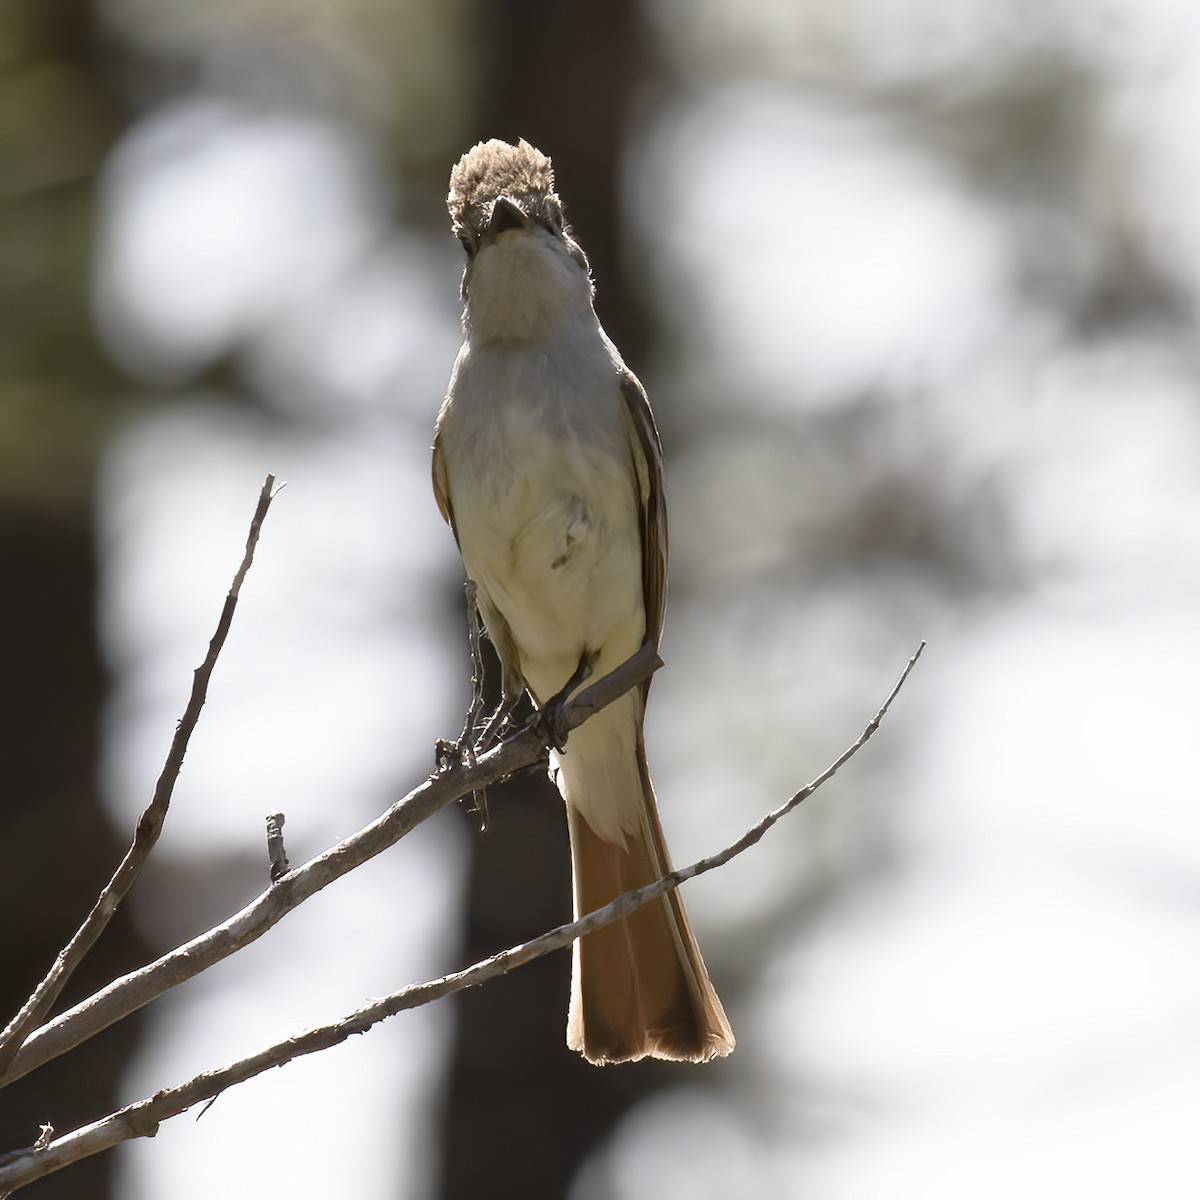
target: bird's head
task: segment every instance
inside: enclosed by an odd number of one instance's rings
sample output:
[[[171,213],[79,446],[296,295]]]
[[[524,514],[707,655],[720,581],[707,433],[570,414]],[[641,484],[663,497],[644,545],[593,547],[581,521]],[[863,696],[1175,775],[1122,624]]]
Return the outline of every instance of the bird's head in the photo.
[[[494,139],[470,149],[451,171],[448,205],[454,229],[468,256],[462,282],[465,322],[476,331],[493,337],[530,337],[573,314],[591,311],[592,287],[588,262],[565,220],[561,200],[555,192],[551,160],[523,139],[516,146]]]

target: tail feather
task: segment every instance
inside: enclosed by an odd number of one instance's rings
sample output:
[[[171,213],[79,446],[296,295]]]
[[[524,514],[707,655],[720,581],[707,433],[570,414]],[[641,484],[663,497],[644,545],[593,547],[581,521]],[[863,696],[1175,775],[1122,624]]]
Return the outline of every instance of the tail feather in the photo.
[[[678,892],[674,890],[630,915],[576,942],[567,1042],[593,1063],[616,1063],[650,1057],[699,1062],[726,1055],[735,1047],[733,1033],[707,973]],[[604,905],[623,892],[655,881],[671,869],[645,756],[638,719],[635,762],[629,764],[622,807],[635,810],[636,820],[621,820],[624,835],[619,843],[602,837],[593,828],[578,801],[589,777],[613,782],[613,772],[589,772],[587,759],[604,745],[578,745],[587,725],[573,733],[570,751],[562,758],[574,874],[575,910],[577,917]],[[590,807],[606,798],[590,795],[586,800]]]

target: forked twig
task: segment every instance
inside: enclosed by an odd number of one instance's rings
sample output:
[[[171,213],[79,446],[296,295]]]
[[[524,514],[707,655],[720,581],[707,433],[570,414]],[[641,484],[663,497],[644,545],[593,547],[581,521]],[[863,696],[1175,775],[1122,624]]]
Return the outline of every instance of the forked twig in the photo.
[[[278,493],[273,475],[266,476],[250,526],[242,561],[235,575],[203,662],[195,671],[191,695],[176,730],[152,798],[138,820],[130,846],[113,875],[100,893],[95,905],[21,1009],[0,1034],[0,1079],[4,1076],[31,1031],[41,1025],[69,978],[108,925],[159,838],[188,745],[206,699],[209,681],[228,634],[242,585],[251,566],[261,527],[271,502]]]

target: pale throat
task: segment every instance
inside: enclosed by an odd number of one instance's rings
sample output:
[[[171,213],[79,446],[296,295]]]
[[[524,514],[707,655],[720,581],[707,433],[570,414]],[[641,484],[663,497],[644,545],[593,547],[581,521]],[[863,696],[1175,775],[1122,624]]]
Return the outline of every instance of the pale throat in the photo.
[[[500,235],[495,241],[482,247],[473,265],[464,312],[464,328],[469,338],[527,340],[556,336],[581,320],[594,321],[591,304],[591,289],[587,274],[569,255],[562,243],[543,230],[514,230]]]

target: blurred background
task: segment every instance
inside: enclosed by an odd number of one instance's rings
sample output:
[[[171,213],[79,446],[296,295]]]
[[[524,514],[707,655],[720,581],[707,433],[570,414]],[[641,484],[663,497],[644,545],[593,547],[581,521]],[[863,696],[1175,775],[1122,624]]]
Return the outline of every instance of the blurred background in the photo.
[[[1200,815],[1195,786],[1200,573],[1200,8],[1171,0],[843,0],[578,0],[208,0],[3,0],[0,20],[0,1003],[14,1011],[88,907],[148,797],[239,557],[258,490],[268,471],[289,482],[272,511],[154,862],[71,995],[166,950],[251,900],[267,882],[262,816],[281,808],[294,864],[370,820],[432,768],[434,737],[456,734],[469,693],[460,563],[429,492],[431,428],[457,346],[460,255],[443,210],[449,166],[477,139],[525,136],[554,157],[560,191],[595,270],[601,319],[649,390],[666,446],[673,551],[664,657],[647,718],[651,762],[676,862],[714,851],[826,765],[861,729],[922,637],[930,649],[869,750],[758,847],[684,893],[740,1042],[732,1058],[702,1069],[650,1063],[598,1072],[565,1051],[566,954],[253,1081],[145,1140],[33,1185],[31,1198],[570,1198],[1195,1196],[1200,1095]],[[569,914],[565,830],[554,790],[530,777],[493,792],[488,832],[446,812],[217,969],[0,1096],[0,1150],[31,1143],[44,1120],[63,1130],[380,995],[540,932]]]

